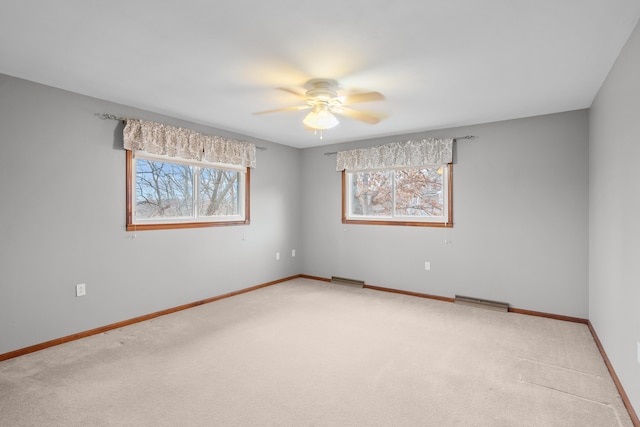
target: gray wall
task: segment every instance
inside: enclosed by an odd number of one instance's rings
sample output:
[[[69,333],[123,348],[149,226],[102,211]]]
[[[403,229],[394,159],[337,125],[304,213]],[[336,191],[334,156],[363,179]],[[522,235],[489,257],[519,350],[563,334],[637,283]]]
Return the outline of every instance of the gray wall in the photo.
[[[639,219],[640,205],[640,87],[640,27],[636,27],[592,105],[590,112],[590,278],[589,317],[636,411],[640,410],[640,351],[637,347],[640,342],[640,227]]]
[[[103,112],[158,121],[216,135],[251,139],[51,88],[0,74],[0,354],[74,333],[297,274],[301,271],[301,257],[291,258],[291,249],[301,249],[299,204],[300,194],[300,150],[258,140],[251,141],[269,149],[257,153],[257,168],[251,172],[251,225],[181,230],[142,231],[135,234],[125,231],[125,153],[122,147],[122,123],[99,119],[93,114]],[[76,283],[87,283],[87,296],[75,298]],[[279,262],[274,258],[277,250],[283,254]]]
[[[369,284],[449,297],[457,294],[507,302],[519,308],[586,318],[588,312],[588,111],[582,110],[558,114],[465,127],[377,140],[306,149],[303,153],[303,273],[322,277],[339,276],[364,280]],[[358,225],[341,224],[341,174],[335,171],[335,156],[324,156],[325,152],[428,136],[455,137],[474,134],[478,139],[456,141],[454,163],[454,229],[448,230],[437,228]],[[431,271],[424,271],[424,261],[431,261]]]

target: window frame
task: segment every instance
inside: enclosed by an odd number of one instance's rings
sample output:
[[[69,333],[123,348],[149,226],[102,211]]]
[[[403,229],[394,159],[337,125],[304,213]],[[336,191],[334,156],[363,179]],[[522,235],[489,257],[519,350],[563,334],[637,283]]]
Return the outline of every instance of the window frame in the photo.
[[[244,211],[243,219],[219,220],[211,221],[209,216],[204,220],[194,220],[190,217],[182,221],[173,218],[155,222],[148,221],[136,222],[134,218],[135,202],[135,198],[136,192],[134,187],[136,182],[136,177],[134,176],[135,166],[134,167],[135,158],[131,150],[125,150],[126,154],[126,231],[196,228],[242,225],[250,224],[250,168],[235,167],[228,165],[225,169],[234,169],[244,174],[243,198],[241,201],[242,205],[239,210]],[[224,169],[225,166],[204,161],[185,161],[167,156],[156,155],[138,151],[135,156],[142,155],[144,159],[160,161],[171,163],[188,164],[202,167],[215,168],[216,166]]]
[[[431,227],[448,228],[453,228],[453,164],[450,163],[442,166],[447,168],[446,179],[446,204],[447,210],[445,220],[436,222],[425,220],[416,221],[408,220],[406,216],[399,216],[395,219],[387,217],[380,219],[375,219],[371,217],[364,217],[361,219],[357,219],[348,215],[349,211],[349,202],[348,197],[350,194],[348,187],[350,181],[347,174],[352,173],[365,172],[367,171],[360,171],[342,170],[342,224],[349,224],[382,225],[407,226]],[[388,171],[393,171],[401,169],[416,169],[420,167],[416,166],[410,166],[399,168],[382,168],[377,170]],[[393,189],[395,193],[395,186]]]

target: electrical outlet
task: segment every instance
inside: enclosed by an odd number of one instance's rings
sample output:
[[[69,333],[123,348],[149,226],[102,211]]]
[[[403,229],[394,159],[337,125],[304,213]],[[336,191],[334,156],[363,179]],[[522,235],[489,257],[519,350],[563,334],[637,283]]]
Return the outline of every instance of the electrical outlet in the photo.
[[[431,267],[430,262],[426,261],[424,265],[424,267],[426,271],[430,271]]]
[[[292,249],[291,256],[294,257],[296,256],[296,250],[294,249]]]
[[[637,360],[640,365],[640,342],[637,342]]]
[[[278,251],[276,254],[276,260],[280,260],[280,254]]]
[[[86,284],[82,283],[76,285],[76,297],[86,296]]]

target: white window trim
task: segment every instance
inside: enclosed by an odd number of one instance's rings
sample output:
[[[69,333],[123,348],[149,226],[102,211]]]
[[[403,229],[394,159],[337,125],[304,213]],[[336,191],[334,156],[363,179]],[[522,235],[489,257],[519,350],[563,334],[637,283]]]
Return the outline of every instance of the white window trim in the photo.
[[[127,226],[127,230],[138,230],[145,226],[156,226],[169,228],[174,224],[178,226],[182,225],[197,224],[193,227],[204,226],[210,226],[230,224],[242,224],[249,223],[247,205],[248,201],[245,192],[248,172],[248,168],[236,165],[210,162],[205,160],[192,160],[173,157],[167,155],[153,154],[139,150],[131,154],[131,170],[129,180],[130,211],[127,215],[130,215]],[[136,168],[138,159],[141,159],[193,166],[198,169],[194,172],[193,193],[193,212],[191,216],[186,217],[136,218],[136,182],[137,172]],[[200,168],[211,168],[236,171],[240,173],[240,180],[238,184],[238,215],[200,216],[198,211],[199,201],[199,174]]]
[[[355,223],[394,225],[411,225],[441,227],[453,227],[452,216],[452,164],[444,164],[442,165],[410,166],[375,168],[358,170],[344,170],[343,195],[343,223]],[[386,171],[392,171],[404,169],[417,169],[423,167],[433,167],[435,166],[443,168],[443,190],[444,199],[442,216],[429,216],[373,215],[351,215],[352,209],[351,203],[353,198],[351,196],[353,174],[363,172]],[[395,211],[395,178],[392,182],[393,201],[394,205],[393,211]]]

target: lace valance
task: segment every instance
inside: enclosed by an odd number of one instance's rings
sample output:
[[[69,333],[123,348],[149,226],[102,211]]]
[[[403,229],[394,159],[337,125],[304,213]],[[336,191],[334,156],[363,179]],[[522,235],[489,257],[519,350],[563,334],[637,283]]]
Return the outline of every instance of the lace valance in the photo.
[[[410,166],[442,165],[452,163],[452,149],[454,139],[443,139],[429,138],[420,140],[411,140],[403,142],[393,142],[378,146],[337,152],[337,163],[336,170],[358,170]]]
[[[158,123],[128,118],[123,132],[124,142],[124,148],[132,151],[141,150],[151,154],[156,154],[192,160],[206,160],[212,162],[248,167],[256,167],[256,144],[214,136],[207,136],[188,129],[174,127]]]

